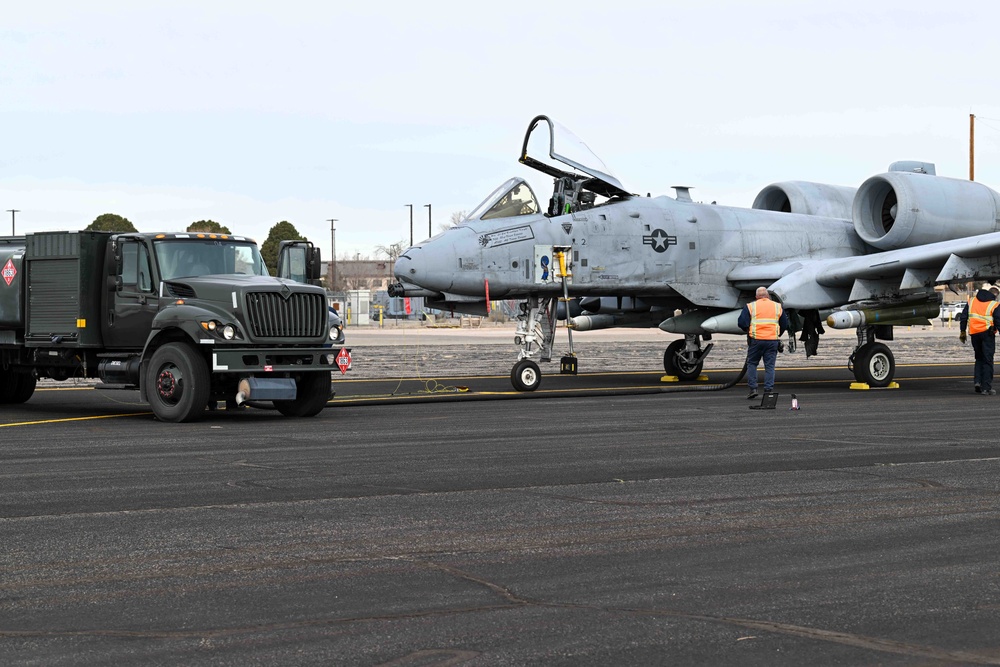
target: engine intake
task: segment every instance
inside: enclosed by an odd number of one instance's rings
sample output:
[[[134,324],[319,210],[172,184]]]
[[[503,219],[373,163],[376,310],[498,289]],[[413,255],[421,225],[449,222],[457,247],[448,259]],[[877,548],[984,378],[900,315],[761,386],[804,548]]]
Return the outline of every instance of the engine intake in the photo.
[[[854,198],[852,215],[856,232],[867,243],[881,250],[888,250],[909,247],[987,233],[1000,229],[997,215],[1000,210],[1000,194],[979,183],[918,173],[891,172],[871,177],[862,184]]]
[[[758,194],[751,207],[755,209],[846,219],[850,219],[856,188],[800,181],[791,181],[768,185]]]

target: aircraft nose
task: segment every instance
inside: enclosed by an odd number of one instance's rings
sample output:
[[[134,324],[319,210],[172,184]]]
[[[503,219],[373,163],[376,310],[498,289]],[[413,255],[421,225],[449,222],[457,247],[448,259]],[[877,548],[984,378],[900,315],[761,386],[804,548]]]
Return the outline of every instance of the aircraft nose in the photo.
[[[425,249],[419,246],[415,246],[410,248],[398,258],[394,266],[394,275],[399,281],[426,289],[441,292],[445,291],[451,287],[451,281],[440,264],[432,261]]]

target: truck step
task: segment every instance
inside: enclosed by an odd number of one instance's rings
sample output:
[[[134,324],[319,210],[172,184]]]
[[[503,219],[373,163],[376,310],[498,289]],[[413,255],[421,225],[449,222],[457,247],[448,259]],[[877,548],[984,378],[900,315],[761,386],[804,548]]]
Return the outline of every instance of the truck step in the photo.
[[[94,388],[100,390],[122,390],[137,391],[139,387],[135,385],[127,384],[110,384],[101,382],[95,385]]]

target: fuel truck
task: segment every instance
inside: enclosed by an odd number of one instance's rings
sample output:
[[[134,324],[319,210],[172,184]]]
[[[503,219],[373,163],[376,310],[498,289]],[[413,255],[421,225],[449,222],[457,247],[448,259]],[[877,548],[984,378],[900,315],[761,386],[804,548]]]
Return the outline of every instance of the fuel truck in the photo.
[[[118,233],[91,231],[39,232],[0,240],[0,406],[29,401],[39,379],[99,378],[98,388],[137,389],[157,419],[167,422],[190,422],[223,399],[229,406],[267,400],[286,417],[307,417],[319,414],[332,394],[331,371],[337,367],[337,349],[345,342],[341,318],[327,306],[325,290],[314,284],[320,273],[319,250],[307,242],[283,242],[276,277],[270,276],[255,241],[237,235],[197,233]]]

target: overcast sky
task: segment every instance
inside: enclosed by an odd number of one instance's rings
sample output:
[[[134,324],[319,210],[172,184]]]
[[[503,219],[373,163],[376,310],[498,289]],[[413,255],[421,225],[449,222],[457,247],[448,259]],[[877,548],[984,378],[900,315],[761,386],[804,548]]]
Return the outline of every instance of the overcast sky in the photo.
[[[694,199],[747,207],[765,184],[792,179],[856,186],[897,159],[935,161],[939,175],[968,178],[969,113],[976,113],[976,179],[1000,190],[1000,4],[979,2],[766,2],[605,2],[375,2],[367,3],[160,1],[40,1],[4,5],[0,35],[0,234],[11,233],[10,209],[17,209],[16,232],[83,228],[103,212],[126,216],[142,231],[176,231],[207,217],[263,242],[271,225],[286,219],[330,256],[330,218],[337,218],[337,255],[372,254],[376,246],[410,239],[409,208],[413,204],[416,242],[427,236],[430,203],[435,234],[456,210],[470,210],[506,177],[523,176],[546,201],[552,181],[516,163],[524,132],[533,116],[547,113],[581,137],[631,192],[671,195],[672,184],[694,185]]]

